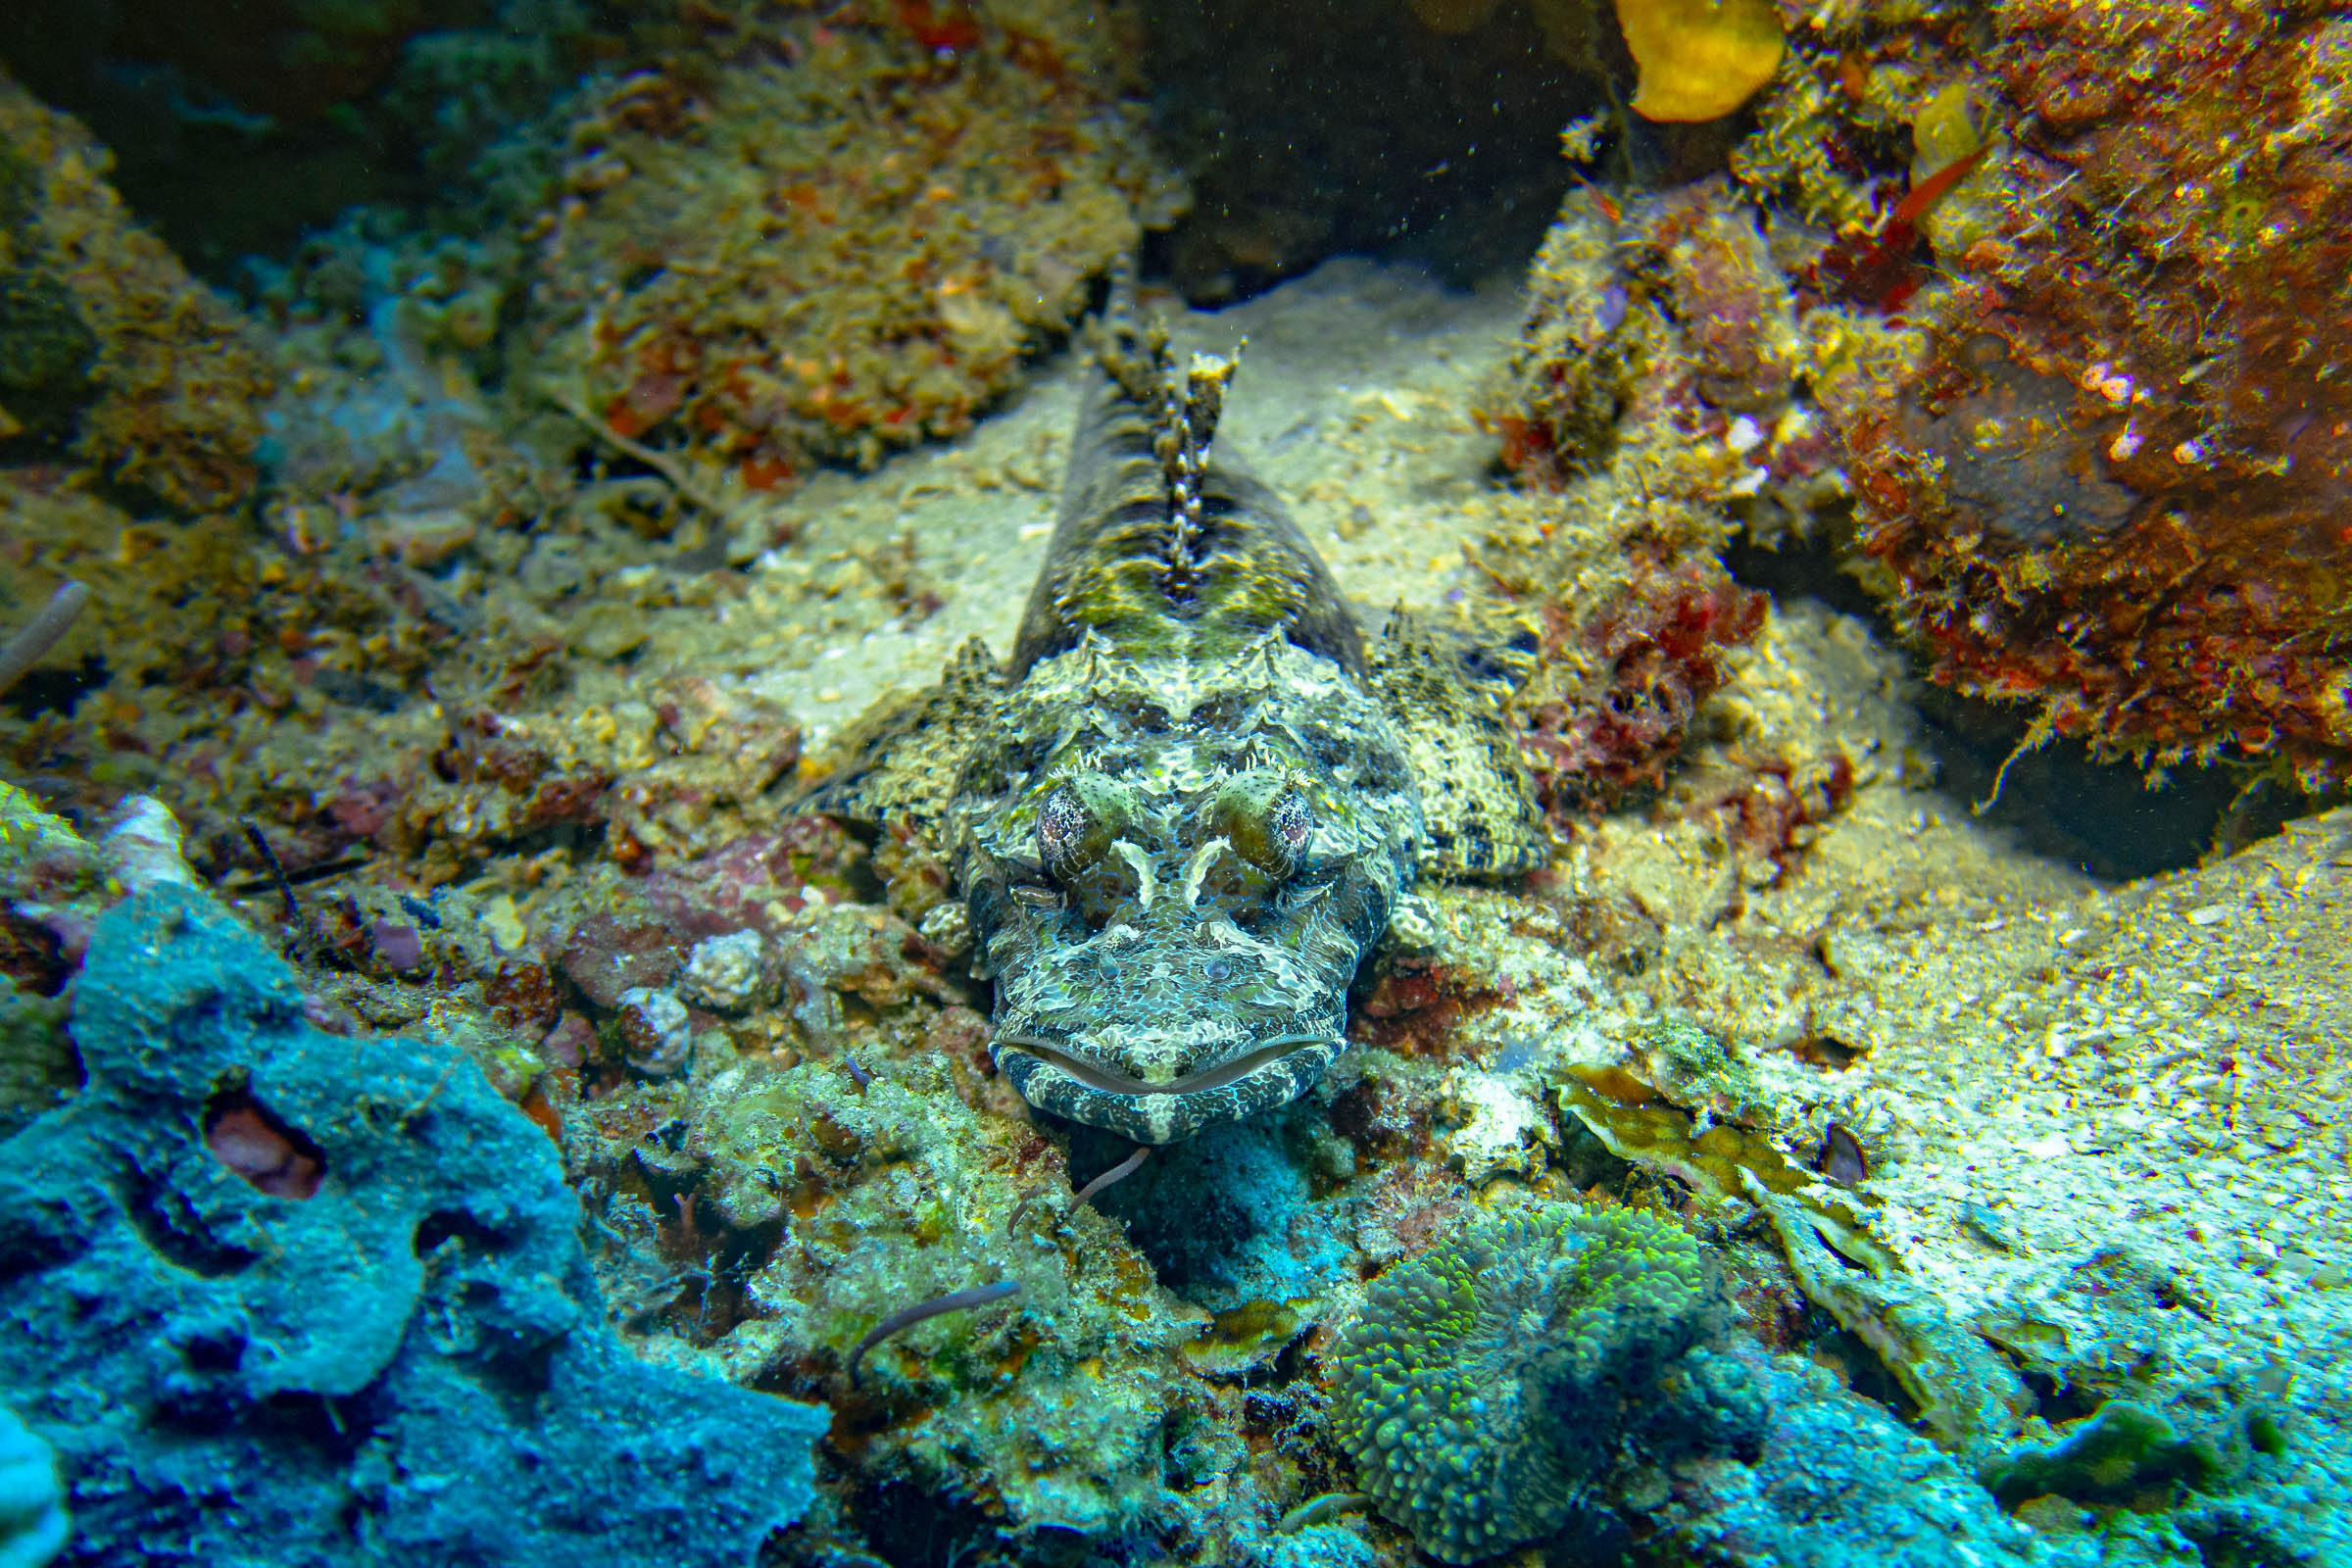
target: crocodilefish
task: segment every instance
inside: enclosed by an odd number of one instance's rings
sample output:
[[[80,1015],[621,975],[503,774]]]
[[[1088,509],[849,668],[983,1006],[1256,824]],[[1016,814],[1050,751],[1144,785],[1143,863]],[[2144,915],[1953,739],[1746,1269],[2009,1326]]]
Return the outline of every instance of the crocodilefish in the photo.
[[[1542,862],[1547,836],[1501,712],[1514,654],[1396,612],[1370,636],[1274,492],[1212,440],[1235,360],[1196,353],[1180,369],[1157,323],[1139,320],[1124,269],[1097,329],[1057,523],[1007,661],[967,643],[935,687],[877,707],[844,741],[844,760],[815,803],[838,816],[909,836],[947,860],[967,920],[974,977],[995,983],[991,1053],[998,1070],[1035,1107],[1157,1146],[1306,1093],[1346,1047],[1349,988],[1417,878],[1512,876]]]

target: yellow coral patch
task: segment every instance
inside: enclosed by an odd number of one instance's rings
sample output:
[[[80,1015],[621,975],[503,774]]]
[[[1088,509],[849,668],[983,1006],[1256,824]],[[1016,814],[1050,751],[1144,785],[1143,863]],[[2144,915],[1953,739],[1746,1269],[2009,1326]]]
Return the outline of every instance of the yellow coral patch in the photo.
[[[1785,40],[1780,17],[1771,0],[1616,0],[1616,14],[1640,79],[1631,107],[1644,118],[1656,122],[1691,122],[1715,120],[1737,111],[1772,77],[1784,56]]]

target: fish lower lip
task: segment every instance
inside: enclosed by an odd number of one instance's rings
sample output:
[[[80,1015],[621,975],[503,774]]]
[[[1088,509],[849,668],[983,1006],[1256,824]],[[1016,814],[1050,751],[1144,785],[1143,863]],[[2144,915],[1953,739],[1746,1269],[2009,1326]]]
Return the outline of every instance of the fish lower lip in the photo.
[[[1077,1056],[1058,1044],[1034,1036],[1004,1033],[992,1039],[992,1050],[1012,1047],[1026,1052],[1084,1085],[1102,1092],[1126,1096],[1190,1095],[1224,1088],[1306,1046],[1342,1047],[1345,1042],[1323,1035],[1283,1036],[1261,1043],[1233,1060],[1165,1084],[1151,1083],[1108,1070]]]

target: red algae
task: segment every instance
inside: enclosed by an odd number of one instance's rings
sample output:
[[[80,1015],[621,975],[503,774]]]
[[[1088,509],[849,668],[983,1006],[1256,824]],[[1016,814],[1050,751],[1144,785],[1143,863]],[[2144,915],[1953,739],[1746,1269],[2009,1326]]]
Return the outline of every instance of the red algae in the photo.
[[[2343,520],[2352,491],[2352,304],[2340,286],[2352,263],[2352,157],[2345,150],[2352,23],[2239,3],[2214,8],[2188,28],[2165,6],[2035,0],[2002,7],[1981,57],[1942,63],[1989,105],[1997,136],[1936,241],[1949,284],[1916,306],[1928,346],[1904,372],[1851,380],[1833,399],[1852,459],[1859,540],[1898,624],[1932,655],[1934,678],[1966,694],[2031,704],[2039,735],[2072,736],[2152,766],[2228,757],[2272,763],[2318,791],[2352,779],[2352,578]]]

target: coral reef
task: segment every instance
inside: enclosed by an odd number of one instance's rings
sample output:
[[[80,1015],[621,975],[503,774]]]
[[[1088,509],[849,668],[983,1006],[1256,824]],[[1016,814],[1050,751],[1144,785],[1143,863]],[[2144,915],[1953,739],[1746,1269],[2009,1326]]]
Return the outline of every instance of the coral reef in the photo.
[[[64,448],[110,481],[183,511],[230,507],[250,497],[257,481],[262,405],[273,388],[273,373],[265,354],[231,308],[192,281],[162,243],[136,225],[106,179],[109,156],[74,121],[40,105],[0,74],[0,440],[19,435]]]
[[[58,1452],[76,1504],[77,1560],[112,1563],[158,1552],[218,1560],[245,1552],[256,1533],[318,1562],[378,1561],[384,1552],[550,1563],[584,1549],[626,1563],[739,1563],[810,1504],[809,1445],[826,1427],[825,1412],[635,1363],[600,1324],[600,1303],[575,1233],[576,1203],[542,1134],[498,1099],[464,1055],[442,1043],[334,1041],[309,1024],[295,977],[201,892],[166,885],[132,896],[97,921],[75,989],[72,1033],[88,1081],[69,1102],[0,1146],[5,1203],[0,1389]]]
[[[1771,1353],[1729,1325],[1698,1245],[1683,1228],[1651,1216],[1551,1205],[1492,1216],[1375,1283],[1333,1348],[1335,1435],[1377,1503],[1438,1560],[1472,1563],[1555,1534],[1579,1562],[1645,1560],[1665,1543],[1677,1561],[1718,1565],[1842,1561],[1867,1552],[1905,1564],[2089,1564],[2102,1559],[2084,1543],[2044,1546],[1960,1465],[1814,1365]],[[2038,1476],[2062,1462],[2027,1453],[2010,1474]],[[2099,1446],[2085,1436],[2068,1453]]]
[[[1814,480],[1838,455],[1801,394],[1821,352],[1800,330],[1795,299],[1777,248],[1780,241],[1730,182],[1717,178],[1621,202],[1589,186],[1570,193],[1531,269],[1529,307],[1520,342],[1484,399],[1480,417],[1502,437],[1505,466],[1535,485],[1552,490],[1636,457],[1642,477],[1661,469],[1693,494],[1751,513],[1755,499]],[[1674,447],[1695,448],[1677,463]]]
[[[1809,513],[1831,486],[1832,445],[1801,391],[1807,356],[1787,285],[1752,216],[1719,180],[1644,199],[1625,208],[1591,188],[1570,194],[1531,271],[1529,308],[1518,345],[1487,388],[1478,416],[1501,436],[1503,461],[1519,481],[1471,560],[1539,631],[1533,671],[1508,699],[1525,756],[1554,809],[1610,803],[1636,784],[1657,785],[1705,699],[1728,680],[1740,649],[1764,627],[1765,601],[1732,581],[1717,558],[1737,528],[1792,512]]]
[[[1172,1353],[1202,1331],[1204,1316],[1154,1286],[1151,1267],[1100,1213],[1055,1202],[1064,1155],[1004,1110],[1013,1098],[987,1075],[979,1015],[930,998],[920,958],[858,939],[873,911],[850,907],[779,928],[778,963],[802,990],[782,1052],[697,1047],[689,1073],[617,1087],[583,1106],[571,1126],[571,1155],[601,1198],[599,1228],[614,1239],[600,1262],[648,1354],[710,1358],[735,1380],[821,1395],[835,1401],[862,1484],[980,1500],[1007,1536],[1044,1530],[1087,1537],[1181,1524],[1160,1488],[1168,1448],[1212,1398]],[[849,1366],[876,1329],[920,1303],[992,1285],[1011,1285],[975,1310],[927,1315],[864,1349],[856,1387]],[[1238,1453],[1212,1457],[1199,1482],[1231,1471]],[[865,1528],[884,1541],[892,1526],[868,1519]]]
[[[1684,1559],[1720,1568],[1869,1561],[1903,1568],[2087,1568],[2107,1560],[2090,1541],[2051,1542],[2000,1510],[1961,1468],[1873,1405],[1841,1390],[1826,1370],[1740,1346],[1729,1356],[1771,1416],[1754,1456],[1741,1463],[1700,1462],[1676,1468],[1652,1518]]]
[[[564,191],[442,215],[356,214],[256,276],[255,319],[288,367],[277,399],[234,398],[250,512],[159,522],[86,452],[106,338],[51,258],[1,290],[0,627],[24,626],[68,579],[90,599],[1,705],[0,1023],[2,1397],[100,1492],[76,1509],[102,1561],[138,1528],[227,1557],[230,1508],[290,1539],[348,1499],[380,1556],[495,1510],[503,1561],[584,1549],[543,1522],[584,1497],[623,1561],[1331,1564],[1401,1562],[1453,1519],[1434,1465],[1369,1511],[1355,1351],[1421,1313],[1407,1284],[1461,1277],[1469,1246],[1522,1227],[1469,1287],[1580,1320],[1616,1386],[1562,1332],[1517,1334],[1566,1420],[1410,1441],[1557,1528],[1517,1555],[1740,1567],[1875,1559],[1934,1568],[2324,1562],[2345,1556],[2343,925],[2352,830],[2324,817],[2180,877],[2108,892],[1999,838],[1937,793],[1899,660],[1861,619],[1743,592],[1717,564],[1729,541],[1818,542],[1838,522],[1850,473],[1897,612],[1957,580],[1916,526],[1982,529],[1971,579],[2030,602],[2029,559],[2071,569],[2138,539],[2142,467],[2198,431],[2167,424],[2113,460],[2130,422],[2219,407],[2242,426],[2175,510],[2202,529],[2232,495],[2290,510],[2328,485],[2335,376],[2278,351],[2184,363],[2144,348],[2180,276],[2259,316],[2288,296],[2322,328],[2338,97],[2317,74],[2341,24],[2283,13],[2247,66],[2263,145],[2234,152],[2202,48],[2068,7],[1826,6],[1759,99],[1730,185],[1557,195],[1550,132],[1592,94],[1592,6],[1412,0],[1367,47],[1358,6],[1159,8],[1162,128],[1194,161],[1206,211],[1145,254],[1206,294],[1288,270],[1334,237],[1496,255],[1436,226],[1474,177],[1503,192],[1459,220],[1492,240],[1559,212],[1513,349],[1513,300],[1423,290],[1363,265],[1251,305],[1235,406],[1272,385],[1257,461],[1358,605],[1406,604],[1436,651],[1501,688],[1560,828],[1550,867],[1516,886],[1412,898],[1353,995],[1352,1046],[1309,1096],[1179,1147],[1077,1202],[1128,1151],[1031,1111],[988,1066],[986,994],[937,857],[799,812],[805,762],[870,697],[974,634],[1003,646],[1065,450],[1070,382],[1028,359],[1081,309],[1100,262],[1167,211],[1125,93],[1134,13],[1080,34],[1074,7],[791,3],[552,24],[511,81],[520,103],[596,42]],[[377,45],[382,86],[301,85],[497,121],[497,63],[449,34]],[[1649,1314],[1592,1313],[1578,1271],[1612,1226],[1719,1281]],[[2065,88],[2128,80],[2139,56],[2187,68],[2079,122],[2102,163],[2060,189]],[[2108,268],[2207,210],[2127,318]],[[2230,650],[2248,683],[2337,656],[2278,621],[2276,652]],[[1203,43],[1231,53],[1250,113],[1190,81]],[[34,1367],[89,1365],[100,1419]],[[1305,57],[1362,68],[1303,81],[1250,66]],[[461,190],[469,129],[426,157]],[[2161,166],[2208,179],[2202,193],[2135,188]],[[1540,171],[1489,120],[1540,126]],[[212,885],[287,971],[191,888]]]
[[[1860,177],[1871,140],[1910,131],[1915,197],[1939,158],[1958,180],[1930,210],[1907,198],[1856,266],[1823,267],[1822,290],[1865,316],[1898,304],[1916,282],[1914,226],[1950,283],[1923,289],[1891,353],[1820,381],[1852,457],[1859,544],[1897,622],[1932,655],[1935,678],[1964,693],[2033,705],[2036,737],[2071,736],[2156,766],[2222,756],[2276,762],[2316,790],[2342,783],[2352,752],[2352,628],[2345,620],[2343,509],[2352,491],[2352,306],[2343,289],[2352,220],[2343,17],[2232,3],[2187,29],[2164,7],[2051,3],[1997,7],[1975,46],[1930,22],[1874,32],[1836,30],[1810,45],[1802,113],[1821,116],[1803,156],[1785,138],[1743,150],[1742,173],[1765,190]],[[1826,193],[1817,204],[1851,219],[1853,203]]]
[[[788,21],[781,31],[713,42],[720,64],[703,74],[643,72],[604,88],[571,124],[564,196],[544,245],[523,374],[571,390],[612,435],[694,449],[750,490],[770,489],[822,460],[876,464],[885,452],[962,429],[1014,382],[1025,355],[1062,333],[1087,303],[1091,282],[1134,247],[1162,181],[1120,95],[1125,15],[1037,0],[984,11],[915,5]]]

